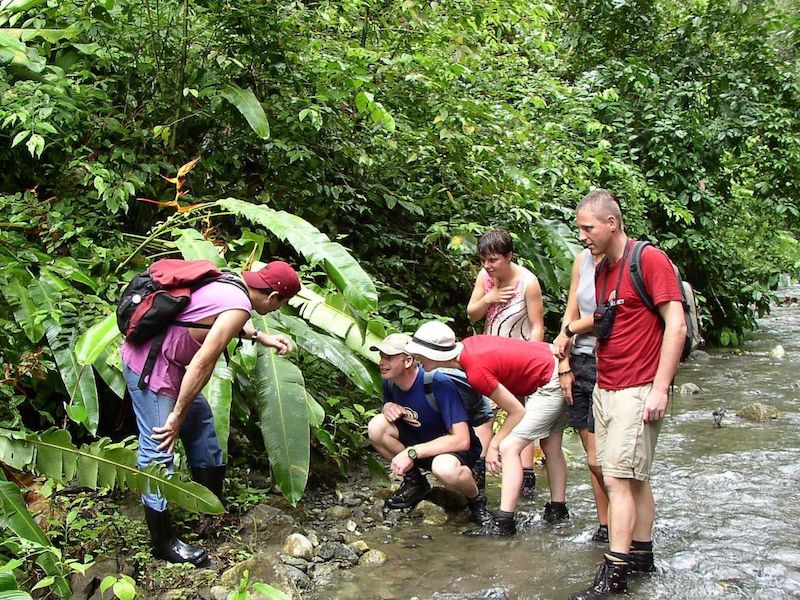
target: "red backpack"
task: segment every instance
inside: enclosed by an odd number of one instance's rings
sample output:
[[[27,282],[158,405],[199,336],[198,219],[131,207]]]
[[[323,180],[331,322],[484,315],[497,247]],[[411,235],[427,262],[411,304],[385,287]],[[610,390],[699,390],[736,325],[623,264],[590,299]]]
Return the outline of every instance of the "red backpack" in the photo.
[[[211,325],[174,320],[189,304],[192,292],[211,282],[219,281],[235,285],[247,295],[247,287],[239,277],[230,272],[222,271],[209,260],[162,259],[153,263],[146,271],[133,278],[121,295],[116,311],[118,327],[129,343],[137,345],[153,340],[139,382],[139,389],[145,389],[168,328],[173,325],[201,329],[210,329]]]

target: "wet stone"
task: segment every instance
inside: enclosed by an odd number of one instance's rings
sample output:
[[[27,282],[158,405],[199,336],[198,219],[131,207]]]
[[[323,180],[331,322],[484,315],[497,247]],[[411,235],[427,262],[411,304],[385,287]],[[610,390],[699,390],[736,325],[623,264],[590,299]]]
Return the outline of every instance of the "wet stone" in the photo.
[[[739,417],[750,420],[760,422],[779,418],[782,414],[779,410],[772,406],[756,402],[742,408],[737,414]]]
[[[359,560],[359,565],[374,566],[378,566],[383,564],[387,561],[387,557],[385,553],[379,550],[371,549],[362,555]]]
[[[421,513],[424,524],[435,526],[440,526],[444,524],[448,521],[448,516],[444,509],[440,506],[427,501],[423,501],[415,507],[415,512]]]
[[[310,559],[313,555],[313,546],[307,537],[299,533],[293,533],[286,538],[282,551],[286,555],[306,559]]]
[[[338,542],[328,542],[320,544],[316,551],[316,556],[326,561],[336,561],[348,565],[354,565],[358,563],[358,556],[350,547]]]
[[[302,570],[290,565],[287,565],[287,573],[290,579],[299,590],[307,590],[313,586],[312,580]]]
[[[300,570],[304,572],[308,570],[310,564],[309,560],[304,559],[286,555],[281,555],[280,558],[285,565],[293,567]]]
[[[331,507],[325,511],[326,516],[332,519],[339,520],[344,520],[350,518],[352,514],[352,509],[340,505],[336,505]]]
[[[369,550],[369,545],[363,540],[357,540],[348,545],[356,554],[361,555]]]
[[[702,389],[697,385],[693,383],[686,383],[681,385],[679,389],[679,394],[682,396],[687,396],[699,394],[702,392]]]

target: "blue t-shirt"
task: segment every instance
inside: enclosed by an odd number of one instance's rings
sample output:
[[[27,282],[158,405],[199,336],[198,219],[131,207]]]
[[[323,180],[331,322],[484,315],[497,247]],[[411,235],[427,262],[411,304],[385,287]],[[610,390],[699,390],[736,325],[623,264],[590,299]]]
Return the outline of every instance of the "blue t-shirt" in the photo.
[[[424,369],[419,365],[417,377],[409,390],[404,392],[390,381],[383,381],[383,391],[384,403],[393,402],[406,407],[406,414],[401,420],[396,422],[402,443],[409,445],[426,442],[448,434],[455,423],[470,422],[456,385],[445,375],[436,371],[432,383],[432,390],[441,411],[436,411],[426,399],[424,387]],[[469,425],[471,447],[475,447],[480,443]]]

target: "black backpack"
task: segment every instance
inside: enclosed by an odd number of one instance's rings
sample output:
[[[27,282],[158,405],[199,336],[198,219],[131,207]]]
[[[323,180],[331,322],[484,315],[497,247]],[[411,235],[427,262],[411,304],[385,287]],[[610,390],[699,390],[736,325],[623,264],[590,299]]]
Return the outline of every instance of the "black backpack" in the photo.
[[[437,412],[441,412],[438,402],[433,391],[433,382],[435,373],[439,372],[447,376],[455,385],[468,416],[470,424],[474,427],[481,425],[491,419],[492,413],[489,399],[476,391],[469,384],[465,373],[459,369],[447,368],[443,367],[424,372],[423,381],[424,391],[428,404]],[[397,385],[390,381],[389,389],[391,395]]]
[[[210,329],[211,325],[174,320],[189,304],[192,292],[214,281],[224,282],[234,285],[248,295],[248,289],[242,279],[230,272],[221,270],[208,260],[164,259],[155,262],[144,272],[135,277],[122,292],[116,311],[118,327],[129,343],[137,345],[153,340],[138,383],[139,389],[145,389],[169,326],[175,325],[189,328]]]
[[[681,355],[681,362],[685,361],[692,351],[705,344],[699,326],[699,316],[694,291],[691,285],[682,279],[677,266],[672,263],[681,292],[686,326],[686,336]],[[641,256],[646,246],[651,246],[650,242],[644,241],[636,241],[631,251],[629,261],[630,276],[633,285],[645,306],[651,311],[660,315],[646,289],[642,273]]]

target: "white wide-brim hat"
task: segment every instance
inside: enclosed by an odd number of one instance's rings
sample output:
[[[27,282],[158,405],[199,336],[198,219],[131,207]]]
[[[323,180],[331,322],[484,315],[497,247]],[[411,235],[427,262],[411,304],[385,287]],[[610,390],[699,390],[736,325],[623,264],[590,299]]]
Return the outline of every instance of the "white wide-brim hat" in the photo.
[[[440,361],[448,361],[454,359],[460,355],[463,349],[463,344],[456,341],[455,332],[447,325],[437,321],[431,321],[420,326],[404,350],[411,355],[420,355],[431,360]]]

